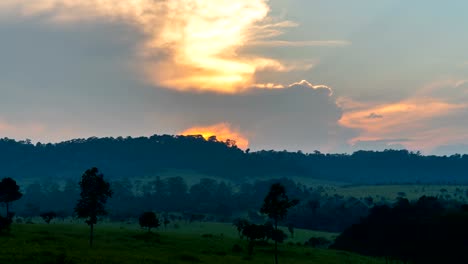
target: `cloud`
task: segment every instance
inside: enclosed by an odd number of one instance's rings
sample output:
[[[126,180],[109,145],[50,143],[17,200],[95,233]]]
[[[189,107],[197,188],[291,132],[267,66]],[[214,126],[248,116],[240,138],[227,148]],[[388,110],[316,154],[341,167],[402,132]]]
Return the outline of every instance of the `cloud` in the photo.
[[[0,136],[7,136],[19,139],[30,138],[34,141],[50,142],[95,136],[101,137],[112,136],[148,136],[154,134],[216,134],[219,140],[234,139],[239,147],[255,150],[265,149],[288,150],[294,151],[299,150],[310,152],[317,150],[324,152],[340,152],[350,139],[356,136],[354,129],[345,128],[337,124],[343,113],[342,109],[338,106],[331,87],[302,81],[286,86],[282,89],[252,89],[248,92],[239,94],[199,93],[183,93],[166,89],[137,89],[145,92],[136,97],[131,85],[125,89],[113,87],[105,92],[92,88],[84,91],[90,96],[83,97],[83,91],[77,86],[78,93],[65,98],[47,93],[41,98],[42,90],[24,97],[24,93],[8,94],[8,98],[0,98],[0,110],[10,120],[15,120],[14,123],[2,122],[15,129],[0,130]],[[44,124],[42,130],[34,130],[25,124]],[[11,107],[7,106],[9,99],[22,104],[14,103]]]
[[[300,89],[298,88],[310,89],[319,90],[329,94],[328,95],[328,96],[332,96],[333,94],[333,90],[329,87],[325,85],[314,85],[309,82],[306,80],[301,80],[301,81],[293,83],[289,85],[284,85],[271,83],[261,84],[256,84],[255,86],[256,88],[267,89],[288,89],[295,88]]]
[[[269,57],[242,54],[238,51],[250,45],[262,44],[268,46],[341,46],[350,44],[345,41],[282,41],[271,39],[282,34],[284,28],[298,26],[293,22],[275,20],[269,16],[270,7],[267,0],[242,0],[238,1],[224,0],[164,0],[158,1],[148,0],[117,1],[113,0],[3,0],[0,4],[0,12],[20,14],[25,17],[36,17],[53,24],[60,25],[74,24],[97,19],[120,22],[133,26],[145,36],[144,41],[139,45],[138,56],[142,61],[140,66],[150,81],[156,85],[181,91],[215,92],[232,94],[244,91],[256,86],[255,75],[261,71],[284,72],[301,69],[310,69],[311,65],[288,64]]]
[[[190,128],[176,134],[185,135],[200,135],[207,140],[212,136],[216,136],[217,140],[225,142],[228,140],[234,140],[236,145],[240,148],[246,150],[249,146],[249,140],[237,130],[233,129],[231,125],[227,123],[221,123],[213,125],[200,127],[194,127]]]
[[[328,96],[332,96],[333,94],[333,89],[325,85],[314,85],[309,82],[306,80],[302,80],[302,81],[291,84],[287,87],[294,89],[294,88],[299,89],[299,88],[306,89],[311,89],[316,90],[320,92],[322,92],[322,91],[328,94]]]
[[[166,91],[164,95],[160,95],[159,111],[155,115],[161,116],[165,119],[173,120],[172,127],[176,127],[178,132],[182,131],[189,127],[209,127],[213,124],[228,123],[249,140],[249,147],[254,150],[266,149],[289,150],[301,150],[309,152],[316,150],[325,151],[341,151],[351,137],[355,136],[354,130],[342,127],[338,123],[343,111],[337,104],[331,88],[324,85],[317,85],[304,81],[294,84],[288,85],[281,89],[254,89],[247,93],[233,95],[217,94],[202,94],[180,93]],[[157,118],[153,122],[158,123]]]
[[[367,116],[367,118],[372,119],[379,119],[383,118],[383,115],[381,115],[377,114],[373,112]]]
[[[405,145],[401,144],[403,142],[407,142],[410,140],[400,138],[396,138],[394,139],[372,140],[359,140],[355,142],[352,146],[352,151],[364,150],[381,151],[388,149],[393,149],[397,150],[401,149],[405,149]]]
[[[329,47],[341,47],[351,45],[350,41],[342,40],[338,40],[306,41],[298,41],[276,40],[270,40],[268,41],[259,41],[251,43],[250,45],[256,46],[273,47],[304,47],[308,46]]]
[[[468,139],[468,128],[462,120],[468,119],[468,83],[464,80],[444,80],[431,83],[415,91],[413,95],[399,101],[387,103],[361,103],[350,100],[340,100],[348,108],[339,121],[342,126],[360,131],[359,135],[351,140],[351,144],[364,141],[379,141],[403,137],[408,139],[404,141],[392,140],[395,144],[401,144],[410,149],[430,151],[440,145],[461,142]]]

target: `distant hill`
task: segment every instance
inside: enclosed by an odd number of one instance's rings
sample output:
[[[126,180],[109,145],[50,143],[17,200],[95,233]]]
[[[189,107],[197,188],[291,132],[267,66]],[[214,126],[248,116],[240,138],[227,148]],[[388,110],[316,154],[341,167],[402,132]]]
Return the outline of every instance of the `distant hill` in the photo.
[[[236,147],[233,141],[221,142],[213,138],[206,140],[200,136],[185,136],[155,135],[150,137],[126,138],[98,138],[78,139],[52,144],[32,143],[28,141],[17,141],[10,139],[0,139],[0,177],[31,178],[43,177],[52,178],[77,178],[89,167],[96,166],[109,178],[121,178],[155,176],[169,170],[185,170],[204,175],[240,182],[249,179],[276,177],[296,177],[353,184],[426,183],[468,183],[468,155],[436,156],[425,156],[405,150],[386,150],[381,152],[369,151],[358,151],[352,154],[323,154],[319,152],[310,153],[278,151],[260,151],[254,152],[244,151]]]

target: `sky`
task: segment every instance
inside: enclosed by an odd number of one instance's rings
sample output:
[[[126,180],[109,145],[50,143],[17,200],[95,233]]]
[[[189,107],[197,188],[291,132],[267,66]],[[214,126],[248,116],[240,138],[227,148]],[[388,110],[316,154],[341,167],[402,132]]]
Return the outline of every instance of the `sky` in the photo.
[[[242,148],[336,153],[403,148],[428,154],[449,155],[455,153],[468,153],[468,41],[466,30],[468,2],[463,0],[444,1],[426,0],[326,0],[118,0],[1,0],[0,5],[0,137],[46,142],[56,142],[77,138],[117,136],[149,136],[155,134],[199,134],[208,137],[214,134],[221,140],[232,139]]]

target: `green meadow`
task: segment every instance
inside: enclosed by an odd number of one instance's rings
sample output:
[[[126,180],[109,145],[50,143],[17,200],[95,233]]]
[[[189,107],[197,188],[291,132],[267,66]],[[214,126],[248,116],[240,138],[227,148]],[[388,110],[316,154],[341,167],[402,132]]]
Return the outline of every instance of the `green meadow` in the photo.
[[[131,224],[109,224],[96,225],[95,234],[95,243],[91,249],[88,243],[89,228],[84,224],[13,224],[10,233],[0,235],[0,263],[29,264],[63,263],[72,264],[85,263],[102,264],[107,263],[211,263],[273,263],[273,248],[271,244],[261,244],[256,246],[252,258],[247,255],[247,241],[238,238],[236,230],[228,224],[214,223],[203,223],[181,224],[177,228],[171,227],[166,230],[160,229],[150,233],[142,230]],[[332,239],[336,234],[318,233],[312,231],[296,230],[295,238],[279,246],[279,257],[280,263],[288,264],[299,263],[319,263],[342,264],[351,263],[374,264],[385,263],[385,260],[366,257],[350,253],[323,249],[316,249],[303,245],[304,241],[311,236],[325,236]]]

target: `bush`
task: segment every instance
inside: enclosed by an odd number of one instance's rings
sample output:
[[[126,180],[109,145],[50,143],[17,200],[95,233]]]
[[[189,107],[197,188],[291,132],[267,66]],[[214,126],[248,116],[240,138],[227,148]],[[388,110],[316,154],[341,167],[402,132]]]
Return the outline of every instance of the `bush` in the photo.
[[[241,253],[242,251],[242,247],[240,245],[236,244],[234,244],[232,248],[232,252],[235,253]]]
[[[144,212],[139,218],[139,223],[142,228],[147,228],[148,230],[148,232],[150,232],[152,228],[156,228],[160,226],[160,224],[159,220],[154,212]]]
[[[7,218],[0,216],[0,232],[3,232],[4,230],[9,231],[10,229],[11,223],[12,225],[12,220],[11,218]]]
[[[55,218],[56,218],[57,214],[55,212],[51,211],[49,212],[47,212],[40,214],[41,218],[48,224],[50,224],[51,221]]]

